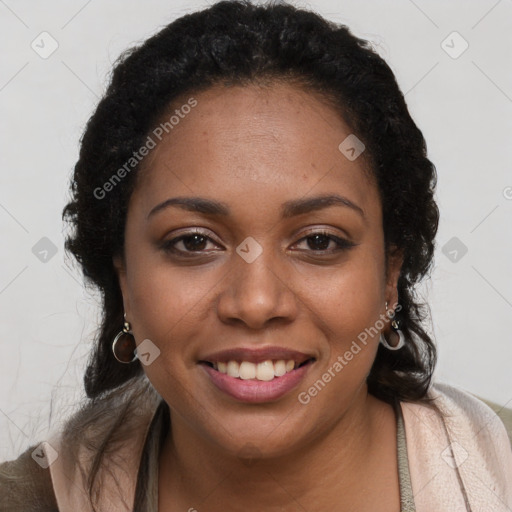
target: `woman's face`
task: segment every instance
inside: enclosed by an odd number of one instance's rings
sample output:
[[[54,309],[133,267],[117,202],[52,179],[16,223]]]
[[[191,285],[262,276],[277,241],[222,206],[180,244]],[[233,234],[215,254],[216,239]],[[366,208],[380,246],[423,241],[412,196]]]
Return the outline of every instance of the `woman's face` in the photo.
[[[145,343],[138,353],[150,382],[170,406],[173,429],[180,425],[226,452],[241,453],[248,447],[265,456],[284,454],[311,441],[334,426],[352,407],[366,403],[366,379],[375,357],[379,337],[371,327],[382,328],[386,301],[395,305],[399,262],[392,258],[386,274],[381,207],[378,190],[363,169],[362,158],[348,159],[338,147],[351,133],[337,112],[319,99],[291,85],[275,84],[271,88],[218,86],[193,96],[197,103],[150,152],[139,183],[130,200],[126,229],[125,261],[116,260],[126,313],[138,345]],[[235,377],[238,368],[244,378]]]

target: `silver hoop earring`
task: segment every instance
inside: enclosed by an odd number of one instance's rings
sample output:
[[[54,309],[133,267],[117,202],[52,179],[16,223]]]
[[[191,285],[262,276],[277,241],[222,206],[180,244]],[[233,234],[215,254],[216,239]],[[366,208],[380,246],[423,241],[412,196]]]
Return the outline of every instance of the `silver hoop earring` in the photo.
[[[112,345],[112,351],[114,356],[117,361],[123,364],[129,364],[133,362],[137,359],[137,355],[135,353],[136,345],[130,325],[128,321],[126,321],[126,314],[124,314],[125,322],[122,331],[119,332],[114,339]],[[130,360],[131,354],[133,356]]]
[[[391,326],[393,330],[399,337],[399,343],[395,346],[390,345],[382,333],[381,332],[379,342],[388,350],[395,351],[401,349],[405,344],[405,338],[402,331],[399,328],[399,326],[395,318],[395,314],[393,314],[392,319]],[[388,304],[387,301],[385,305],[386,307],[386,313],[388,309]]]

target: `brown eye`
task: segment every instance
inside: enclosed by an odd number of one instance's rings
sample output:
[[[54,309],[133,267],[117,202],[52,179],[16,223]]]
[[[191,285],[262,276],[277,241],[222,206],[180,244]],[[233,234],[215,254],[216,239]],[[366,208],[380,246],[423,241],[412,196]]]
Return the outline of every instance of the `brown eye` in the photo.
[[[203,250],[206,243],[207,238],[201,235],[195,234],[192,235],[181,237],[181,240],[186,250],[190,251]]]
[[[209,242],[214,243],[209,237],[202,233],[198,232],[189,232],[167,241],[162,244],[162,249],[166,252],[178,255],[182,255],[186,256],[190,254],[195,255],[194,253],[198,254],[211,252],[213,251],[206,250]]]
[[[331,237],[323,234],[315,234],[307,237],[309,247],[314,250],[327,250],[331,242],[333,241]]]
[[[314,232],[301,239],[299,242],[307,241],[307,245],[310,250],[314,252],[334,253],[335,252],[349,249],[355,246],[356,244],[327,232],[319,231],[321,232]]]

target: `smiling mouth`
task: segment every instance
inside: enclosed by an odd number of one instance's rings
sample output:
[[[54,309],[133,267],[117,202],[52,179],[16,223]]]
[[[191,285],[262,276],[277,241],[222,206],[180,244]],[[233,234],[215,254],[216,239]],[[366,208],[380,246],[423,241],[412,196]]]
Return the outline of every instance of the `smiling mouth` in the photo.
[[[269,359],[258,363],[254,363],[250,361],[239,361],[235,360],[211,362],[212,361],[201,361],[198,363],[206,365],[215,370],[230,377],[242,380],[248,380],[271,381],[279,378],[297,369],[314,362],[316,358],[309,358],[302,361],[280,359],[274,360]]]

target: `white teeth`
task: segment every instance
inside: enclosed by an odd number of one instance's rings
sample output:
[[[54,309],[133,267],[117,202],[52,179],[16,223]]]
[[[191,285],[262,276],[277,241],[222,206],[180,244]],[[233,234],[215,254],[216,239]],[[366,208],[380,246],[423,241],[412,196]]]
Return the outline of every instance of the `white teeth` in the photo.
[[[274,366],[272,360],[268,360],[258,364],[256,368],[256,379],[264,381],[269,381],[274,378],[275,374]]]
[[[274,370],[275,376],[281,376],[285,374],[286,372],[286,362],[283,360],[279,360],[274,363]]]
[[[238,362],[234,361],[229,361],[227,365],[227,372],[226,372],[229,376],[237,378],[239,377],[239,366]]]
[[[239,374],[240,378],[246,380],[250,379],[254,379],[256,376],[256,366],[253,362],[243,361],[240,365],[239,370]]]
[[[255,379],[263,381],[271,381],[276,377],[280,377],[291,371],[295,368],[295,360],[275,360],[277,361],[267,360],[257,364],[247,361],[238,362],[234,360],[227,362],[221,362],[213,363],[214,368],[220,372],[232,377],[246,380],[251,379]]]

